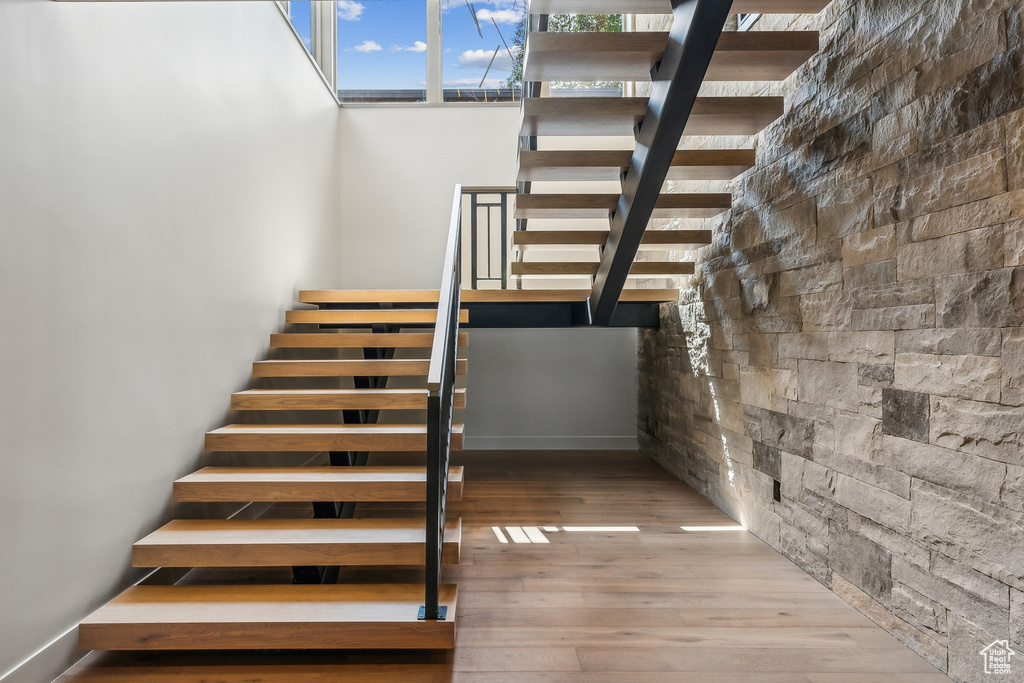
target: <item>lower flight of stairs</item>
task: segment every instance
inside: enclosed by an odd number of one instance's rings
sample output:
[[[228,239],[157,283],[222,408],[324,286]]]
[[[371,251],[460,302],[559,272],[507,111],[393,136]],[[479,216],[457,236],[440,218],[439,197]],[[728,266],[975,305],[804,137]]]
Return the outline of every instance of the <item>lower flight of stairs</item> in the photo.
[[[439,603],[448,607],[445,620],[418,620],[424,600],[424,583],[337,583],[339,568],[425,566],[426,433],[425,412],[428,394],[425,383],[436,308],[390,310],[385,300],[374,310],[371,294],[359,292],[359,310],[306,309],[288,312],[289,331],[271,336],[271,359],[253,364],[253,388],[231,396],[233,414],[249,419],[208,432],[205,445],[212,461],[236,462],[240,453],[275,453],[277,460],[292,458],[290,466],[264,467],[217,465],[205,467],[173,483],[174,501],[191,504],[272,504],[276,513],[252,519],[175,519],[141,539],[133,546],[133,567],[202,568],[202,582],[179,581],[177,585],[138,585],[126,591],[80,623],[79,648],[93,650],[356,649],[453,649],[458,587],[442,583]],[[238,583],[238,572],[226,572],[223,580],[207,578],[218,568],[294,568],[293,583]],[[365,466],[371,456],[388,452],[423,453],[424,466]],[[446,563],[459,563],[461,519],[446,521],[442,559]],[[376,503],[406,504],[409,517],[371,516]],[[454,466],[449,472],[448,499],[457,501],[462,494],[463,470]],[[382,411],[413,411],[416,421],[377,422]],[[453,426],[452,450],[462,449],[462,425]],[[301,466],[326,451],[332,465]],[[465,408],[465,389],[456,390],[455,409]],[[400,387],[388,387],[388,377],[397,377]],[[466,374],[465,361],[459,361],[457,373]]]

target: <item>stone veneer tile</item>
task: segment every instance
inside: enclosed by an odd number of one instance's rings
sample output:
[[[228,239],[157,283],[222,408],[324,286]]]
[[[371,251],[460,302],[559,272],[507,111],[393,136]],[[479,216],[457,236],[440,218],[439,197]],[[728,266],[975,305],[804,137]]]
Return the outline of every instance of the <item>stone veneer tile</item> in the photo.
[[[951,612],[949,616],[948,660],[948,673],[952,679],[961,683],[990,683],[994,680],[999,680],[1005,676],[998,677],[985,673],[984,662],[981,652],[999,638],[1006,638],[1005,634],[1001,636],[988,630],[959,614]]]
[[[831,585],[835,593],[879,625],[942,671],[946,671],[946,647],[911,624],[898,617],[885,607],[838,574],[833,573]]]
[[[843,269],[843,287],[849,289],[881,283],[896,283],[897,277],[896,259],[892,259]]]
[[[777,448],[771,447],[759,442],[754,442],[753,447],[753,468],[767,475],[773,479],[777,480],[781,480],[781,456],[780,452]]]
[[[1001,366],[999,358],[964,355],[938,355],[902,353],[896,354],[894,387],[903,390],[982,401],[999,402],[1001,379]]]
[[[892,259],[896,257],[895,229],[891,225],[879,228],[856,233],[843,239],[842,244],[842,256],[844,268],[849,268]]]
[[[919,242],[961,232],[1024,219],[1024,191],[1017,190],[997,195],[983,200],[965,204],[941,211],[914,218],[907,223],[911,241]]]
[[[1004,266],[1008,267],[1019,266],[1024,266],[1024,221],[1014,221],[1016,222],[1006,224],[1004,234]]]
[[[856,389],[858,385],[858,371],[856,363],[842,363],[807,360],[800,360],[798,377],[800,401],[853,412],[858,408]]]
[[[845,475],[836,474],[834,502],[899,533],[909,533],[911,521],[911,501]]]
[[[1024,591],[1014,589],[1010,589],[1010,615],[1011,631],[1010,636],[1014,643],[1019,646],[1024,645]]]
[[[933,396],[931,405],[930,440],[934,444],[961,452],[1019,466],[1024,466],[1024,412],[1020,408],[1000,406],[996,404]]]
[[[1007,573],[1019,577],[1024,575],[1024,514],[993,505],[946,488],[915,480],[911,492],[912,513],[911,530],[912,537],[955,559],[960,548],[967,550],[984,560],[1004,568]]]
[[[1003,243],[1003,226],[1000,225],[951,235],[922,242],[914,242],[899,247],[897,254],[897,277],[899,281],[920,279],[966,272],[983,271],[1001,268],[1004,260]]]
[[[1006,480],[1006,464],[983,458],[965,458],[962,453],[930,444],[917,442],[890,436],[883,436],[881,446],[894,468],[916,479],[933,483],[996,505],[1002,505],[1001,491]]]
[[[1001,330],[997,328],[954,328],[942,329],[901,330],[895,333],[895,352],[900,353],[909,353],[943,355],[972,355],[999,356],[1001,352]]]
[[[929,425],[930,403],[928,394],[900,390],[886,387],[883,391],[883,404],[882,433],[885,434],[927,443],[929,439]]]
[[[1016,328],[1003,330],[1001,359],[1002,367],[1002,383],[1000,404],[1015,406],[1024,405],[1024,329]]]
[[[900,330],[935,326],[935,308],[932,304],[853,310],[851,326],[854,330]]]
[[[989,601],[957,584],[936,576],[929,570],[895,556],[892,560],[892,579],[894,583],[905,585],[929,598],[947,606],[952,612],[963,615],[968,614],[978,623],[990,631],[1006,633],[1009,619],[1008,604],[1008,591],[1005,598],[1006,602],[998,605]]]
[[[840,362],[851,362],[871,364],[885,364],[894,362],[894,345],[895,335],[893,331],[862,331],[858,332],[842,331],[831,332],[828,338],[829,360]]]
[[[828,333],[822,332],[783,333],[778,336],[778,354],[781,358],[823,360],[829,360],[828,341],[829,337]]]
[[[858,376],[860,385],[874,387],[883,389],[891,386],[894,380],[894,369],[892,365],[884,364],[870,364],[858,363]],[[884,393],[881,399],[884,400]]]
[[[829,525],[828,565],[833,571],[882,604],[887,606],[891,603],[892,582],[891,569],[892,557],[889,551],[868,539],[853,532],[841,525],[833,523]]]
[[[1003,150],[997,149],[940,169],[932,173],[905,181],[890,188],[876,189],[874,208],[875,224],[879,226],[895,223],[913,217],[946,209],[968,202],[988,198],[1006,191],[1006,167]]]
[[[969,273],[935,278],[936,321],[938,326],[948,328],[963,327],[980,328],[1021,326],[1024,322],[1024,268],[1005,268],[981,273]]]

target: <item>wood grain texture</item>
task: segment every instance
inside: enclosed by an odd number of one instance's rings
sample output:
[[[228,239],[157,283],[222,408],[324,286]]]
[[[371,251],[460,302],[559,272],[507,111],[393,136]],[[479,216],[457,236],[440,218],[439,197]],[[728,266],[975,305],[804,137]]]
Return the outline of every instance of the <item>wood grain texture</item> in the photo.
[[[556,289],[522,289],[518,290],[468,290],[464,292],[464,296],[471,297],[473,301],[488,302],[567,302],[585,301],[590,295],[590,290]],[[639,288],[637,289],[624,289],[620,295],[620,301],[648,302],[677,301],[679,296],[678,289],[669,289]]]
[[[629,150],[528,150],[520,152],[518,181],[618,181],[630,163],[633,152]],[[708,150],[676,150],[666,179],[677,180],[730,180],[752,167],[755,159],[754,149],[712,149]]]
[[[429,360],[401,359],[388,359],[386,360],[280,360],[260,361],[254,362],[252,376],[256,378],[275,377],[341,377],[364,376],[427,376]],[[462,359],[457,361],[457,374],[467,374],[467,361]]]
[[[612,193],[576,193],[552,194],[517,194],[514,218],[521,219],[544,218],[574,219],[585,218],[608,218],[617,205],[620,195]],[[732,196],[728,193],[672,193],[659,195],[652,214],[652,218],[706,218],[715,216],[731,208]]]
[[[420,519],[285,519],[173,520],[135,543],[131,552],[134,567],[251,567],[412,565],[422,567],[425,555],[425,521]],[[458,564],[461,539],[461,520],[449,518],[446,522],[443,561]]]
[[[532,32],[529,38],[529,55],[524,64],[526,81],[650,81],[652,67],[662,59],[669,36],[668,32],[647,32],[630,31],[593,33],[581,32]],[[745,31],[721,33],[704,81],[778,81],[786,78],[818,51],[818,33],[811,31]]]
[[[270,349],[287,348],[430,348],[433,338],[433,333],[374,333],[343,332],[337,333],[323,332],[313,333],[283,333],[271,335]],[[458,346],[463,347],[468,346],[468,334],[463,332],[458,335]]]
[[[532,230],[521,230],[513,232],[513,245],[518,246],[547,245],[588,245],[603,246],[608,239],[609,231],[603,230],[566,230],[554,231]],[[709,230],[647,230],[642,239],[641,246],[684,245],[702,245],[711,243],[713,233]]]
[[[196,650],[225,649],[249,649],[454,648],[454,618],[443,622],[418,621],[416,616],[423,599],[423,585],[405,585],[141,586],[132,588],[81,622],[79,629],[80,649]],[[454,613],[457,609],[457,587],[447,584],[442,587],[441,601]]]
[[[512,262],[511,267],[511,274],[516,275],[526,276],[535,275],[596,275],[599,264],[583,262]],[[634,263],[630,270],[630,276],[666,276],[689,275],[694,273],[694,262],[661,262],[643,261]]]
[[[632,136],[635,125],[643,119],[647,109],[647,97],[589,97],[549,98],[529,98],[524,101],[520,135],[578,136],[583,135],[608,136]],[[697,97],[683,135],[752,135],[757,133],[784,113],[783,97]]]
[[[374,410],[409,410],[426,409],[428,394],[428,389],[343,389],[325,390],[296,389],[292,390],[246,390],[232,395],[231,410],[277,411],[282,410],[342,410],[351,409]],[[466,389],[456,388],[453,405],[457,409],[464,409],[466,405]]]
[[[173,487],[174,500],[180,502],[288,502],[304,503],[312,501],[401,502],[424,501],[426,494],[426,475],[424,467],[408,466],[386,467],[312,467],[278,468],[206,467],[175,481]],[[450,469],[448,488],[448,500],[460,500],[462,495],[464,471],[460,465]]]
[[[291,310],[286,312],[286,322],[290,324],[340,324],[344,325],[385,323],[394,324],[436,324],[437,310],[399,309],[388,309],[376,310],[369,310]],[[462,308],[459,315],[459,323],[469,323],[469,311]]]
[[[512,683],[948,683],[949,679],[767,545],[746,532],[686,533],[679,526],[734,524],[725,514],[636,451],[491,451],[459,453],[453,457],[471,473],[461,502],[451,504],[449,514],[463,518],[462,564],[444,566],[445,581],[459,581],[458,647],[452,656],[418,652],[305,653],[166,653],[90,655],[60,682],[205,683],[300,683],[330,681]],[[492,528],[554,525],[559,531],[545,532],[550,544],[500,544]],[[385,577],[412,583],[414,569],[344,570],[345,581],[379,583]],[[630,534],[566,532],[563,526],[631,523],[641,530]],[[360,515],[407,515],[405,505],[359,505]],[[417,456],[373,454],[371,466],[413,463]],[[572,670],[566,651],[575,651],[581,670]]]
[[[298,295],[298,302],[311,304],[334,303],[407,303],[437,304],[438,298],[438,290],[301,290]]]
[[[653,14],[671,14],[671,0],[532,0],[530,6],[531,13],[628,13]],[[817,14],[828,4],[829,0],[734,0],[731,7],[731,13],[798,14]]]
[[[292,425],[248,425],[236,424],[223,427],[206,433],[205,448],[209,451],[304,452],[335,451],[425,451],[427,444],[427,425],[409,424]],[[461,450],[463,426],[454,424],[452,434],[452,450]]]

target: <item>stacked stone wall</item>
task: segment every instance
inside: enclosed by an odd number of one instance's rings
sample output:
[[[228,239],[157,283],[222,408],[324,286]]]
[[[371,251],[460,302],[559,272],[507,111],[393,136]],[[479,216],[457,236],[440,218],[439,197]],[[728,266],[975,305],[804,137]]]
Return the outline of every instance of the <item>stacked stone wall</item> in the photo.
[[[758,165],[733,184],[733,210],[714,222],[715,242],[697,252],[697,273],[676,304],[663,305],[661,329],[641,334],[639,434],[644,451],[957,681],[992,680],[983,673],[981,648],[1004,638],[1018,654],[1014,681],[1024,676],[1024,3],[989,0],[836,0],[817,19],[763,18],[757,28],[808,27],[821,30],[822,51],[781,86],[754,85],[753,92],[779,90],[786,98],[786,115],[755,139]],[[728,94],[728,86],[711,86],[708,94]]]

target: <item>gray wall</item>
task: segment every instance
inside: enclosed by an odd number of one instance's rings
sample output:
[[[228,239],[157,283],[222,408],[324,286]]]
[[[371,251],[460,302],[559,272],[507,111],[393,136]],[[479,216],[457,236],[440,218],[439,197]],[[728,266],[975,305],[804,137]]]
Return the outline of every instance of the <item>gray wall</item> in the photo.
[[[1024,310],[1022,226],[1024,215],[1024,100],[1020,97],[1024,5],[1016,1],[835,0],[810,27],[822,29],[822,52],[784,84],[788,113],[757,139],[757,165],[734,186],[732,212],[715,225],[715,242],[701,252],[694,283],[676,306],[664,306],[662,329],[642,336],[639,436],[643,450],[957,681],[987,681],[980,651],[997,639],[1009,639],[1015,652],[1024,651]],[[762,18],[758,28],[776,28],[788,19]],[[781,501],[773,500],[773,480],[781,483]],[[1021,679],[1024,665],[1015,661],[1013,678]]]
[[[638,331],[627,329],[572,329],[470,330],[465,447],[469,449],[600,449],[637,448],[636,425],[637,374],[635,362]]]
[[[273,3],[55,3],[48,0],[5,0],[0,3],[0,315],[0,584],[0,676],[63,633],[138,575],[128,570],[131,544],[158,523],[168,506],[172,479],[196,466],[205,431],[223,421],[230,391],[242,386],[298,287],[331,286],[339,280],[337,107]],[[74,643],[74,632],[8,680],[50,681]]]

